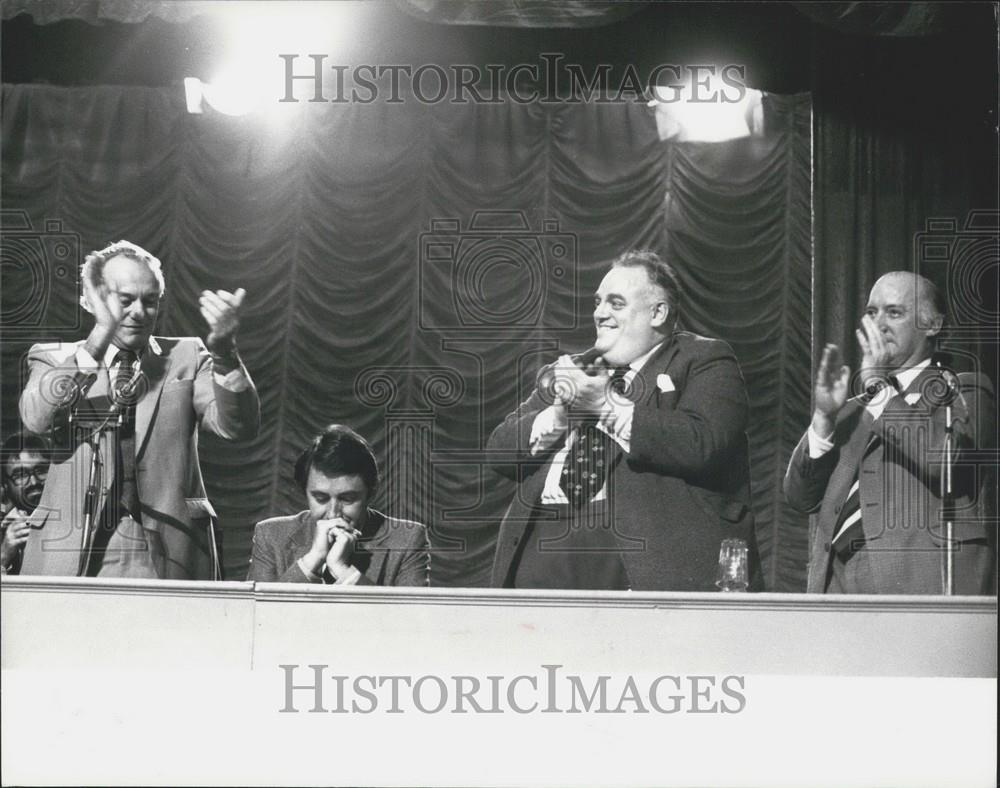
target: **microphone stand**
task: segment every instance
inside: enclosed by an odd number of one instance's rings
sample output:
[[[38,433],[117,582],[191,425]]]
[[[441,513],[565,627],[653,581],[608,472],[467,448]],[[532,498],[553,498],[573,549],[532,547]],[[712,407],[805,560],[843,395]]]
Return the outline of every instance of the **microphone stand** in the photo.
[[[109,413],[88,417],[70,413],[69,421],[76,424],[79,431],[89,430],[84,439],[91,451],[91,459],[84,499],[83,532],[81,547],[81,556],[77,576],[85,576],[92,557],[95,523],[98,513],[97,508],[104,464],[101,455],[100,438],[106,429],[116,430],[122,425],[122,414],[118,406],[114,405]]]
[[[945,437],[942,458],[941,479],[940,490],[945,529],[945,546],[942,558],[943,565],[942,569],[943,593],[948,596],[954,595],[954,504],[953,481],[954,449],[954,422],[953,403],[956,397],[967,411],[967,405],[961,390],[961,384],[952,372],[944,367],[937,361],[936,366],[947,387],[949,395],[945,399]]]
[[[952,406],[950,398],[945,406],[945,431],[944,450],[942,458],[941,489],[942,509],[945,516],[945,548],[943,556],[943,593],[948,596],[954,595],[954,549],[953,542],[954,530],[953,507],[952,471],[953,459],[953,419]]]

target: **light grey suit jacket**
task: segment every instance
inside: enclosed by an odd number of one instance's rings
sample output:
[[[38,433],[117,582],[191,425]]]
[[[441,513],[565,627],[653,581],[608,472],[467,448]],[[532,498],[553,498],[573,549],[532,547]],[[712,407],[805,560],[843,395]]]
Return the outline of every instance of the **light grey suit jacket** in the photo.
[[[216,515],[205,493],[198,457],[198,432],[200,427],[232,441],[255,437],[260,423],[259,399],[248,374],[243,369],[248,388],[234,393],[214,380],[212,360],[200,339],[153,337],[141,358],[135,420],[136,476],[142,512],[142,533],[119,534],[120,563],[110,575],[177,579],[214,579],[214,547],[209,526]],[[33,529],[25,548],[21,574],[78,575],[82,548],[84,499],[93,451],[70,425],[71,414],[76,425],[98,419],[111,408],[109,372],[102,363],[95,373],[79,369],[75,355],[82,342],[34,345],[28,355],[29,379],[20,399],[21,418],[31,431],[51,434],[55,448],[43,496],[30,521]],[[96,511],[101,512],[114,481],[116,452],[112,435],[105,431],[99,443],[102,464]]]

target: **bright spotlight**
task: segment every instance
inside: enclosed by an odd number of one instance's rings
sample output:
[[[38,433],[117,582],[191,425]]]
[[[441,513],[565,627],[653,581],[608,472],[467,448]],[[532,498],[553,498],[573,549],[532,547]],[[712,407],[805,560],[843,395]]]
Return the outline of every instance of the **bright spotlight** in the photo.
[[[290,53],[305,56],[311,53],[335,54],[345,48],[355,25],[359,2],[234,2],[217,5],[215,14],[221,27],[225,43],[221,48],[217,71],[206,81],[190,78],[184,81],[189,112],[200,112],[202,98],[217,112],[233,116],[245,115],[273,103],[276,109],[284,89],[284,62],[277,55]]]
[[[660,140],[718,142],[750,136],[761,128],[762,94],[759,90],[741,87],[742,96],[735,92],[732,84],[726,85],[714,73],[698,83],[689,81],[682,85],[667,86],[659,85],[652,87],[653,97],[646,105],[654,109]]]
[[[233,116],[242,116],[254,110],[262,97],[254,84],[237,74],[229,73],[214,78],[203,87],[205,98],[214,109],[226,115]]]
[[[203,114],[204,85],[199,78],[190,77],[184,79],[186,107],[189,114]]]

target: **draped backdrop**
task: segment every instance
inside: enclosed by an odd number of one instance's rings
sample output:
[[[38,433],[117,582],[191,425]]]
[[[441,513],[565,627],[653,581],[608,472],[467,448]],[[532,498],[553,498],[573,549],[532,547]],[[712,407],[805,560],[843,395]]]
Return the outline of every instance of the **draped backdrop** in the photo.
[[[804,572],[805,522],[781,505],[779,479],[809,411],[810,326],[810,113],[808,97],[767,98],[765,136],[726,143],[661,143],[651,111],[641,104],[351,105],[298,105],[274,120],[187,115],[180,91],[158,88],[3,86],[4,311],[2,416],[5,433],[17,426],[16,400],[24,379],[24,355],[31,341],[82,338],[91,325],[76,305],[75,267],[85,252],[124,237],[162,258],[168,287],[157,333],[205,336],[196,300],[202,288],[247,288],[238,346],[262,396],[263,427],[253,442],[235,445],[202,435],[201,453],[208,491],[222,517],[226,578],[239,579],[245,572],[254,522],[305,506],[291,478],[294,459],[314,433],[328,422],[346,422],[372,440],[385,475],[376,505],[432,525],[434,584],[482,585],[488,577],[496,527],[513,490],[491,473],[482,456],[489,433],[530,390],[538,363],[592,344],[591,296],[611,258],[632,247],[652,247],[676,263],[686,293],[682,325],[732,342],[748,383],[754,503],[769,589],[800,590]]]

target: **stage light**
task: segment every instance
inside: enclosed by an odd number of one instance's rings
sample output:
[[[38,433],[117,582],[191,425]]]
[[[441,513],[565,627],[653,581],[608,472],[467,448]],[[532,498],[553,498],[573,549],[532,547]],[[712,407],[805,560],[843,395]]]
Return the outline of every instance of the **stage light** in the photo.
[[[359,2],[235,2],[219,4],[214,13],[218,27],[219,45],[218,66],[209,79],[187,78],[185,84],[188,112],[201,113],[202,99],[218,112],[233,116],[245,115],[263,108],[277,109],[284,92],[285,65],[279,54],[295,54],[308,62],[308,54],[319,53],[334,56],[344,53],[356,25]]]
[[[190,114],[203,114],[203,101],[204,97],[203,84],[199,78],[188,77],[184,79],[185,97],[187,112]]]
[[[203,85],[204,97],[215,110],[229,116],[243,116],[254,110],[262,103],[264,96],[253,73],[245,71],[240,72],[236,68],[214,76],[210,82]]]
[[[653,97],[646,105],[654,109],[660,140],[718,142],[750,136],[760,131],[762,112],[761,105],[762,95],[760,91],[722,80],[717,73],[702,73],[679,84],[652,86]]]

